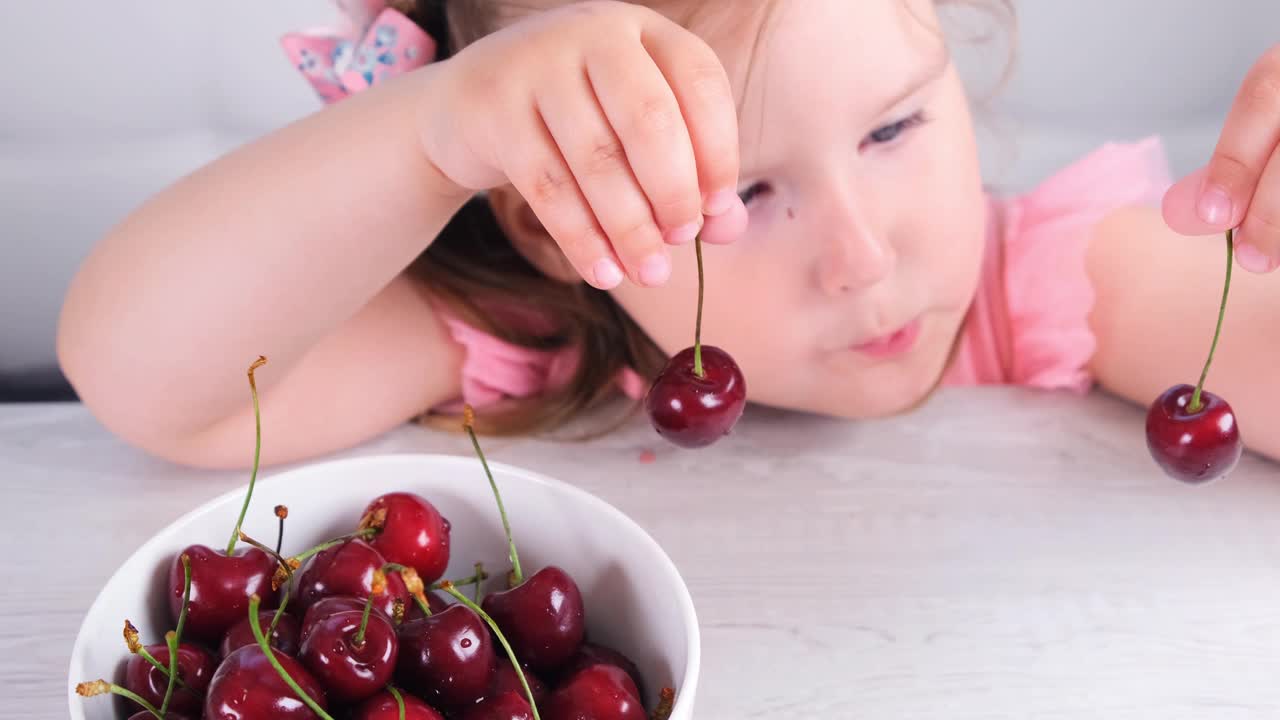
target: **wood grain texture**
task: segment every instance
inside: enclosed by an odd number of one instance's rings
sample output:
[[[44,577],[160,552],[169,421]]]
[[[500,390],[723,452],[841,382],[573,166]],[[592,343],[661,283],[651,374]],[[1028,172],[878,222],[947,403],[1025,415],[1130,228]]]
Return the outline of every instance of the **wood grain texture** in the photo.
[[[599,495],[637,520],[664,546],[690,583],[704,632],[698,718],[846,718],[1227,719],[1280,717],[1280,468],[1250,455],[1231,479],[1196,489],[1159,476],[1144,447],[1141,410],[1099,395],[1087,399],[1011,390],[945,391],[917,413],[884,421],[855,423],[751,409],[734,436],[706,451],[667,448],[642,421],[585,446],[527,439],[486,441],[489,458],[556,476]],[[118,443],[77,405],[0,405],[0,477],[6,552],[0,554],[0,674],[7,693],[0,718],[65,717],[66,663],[81,616],[114,568],[146,538],[194,505],[245,482],[244,473],[198,473],[153,460]],[[344,455],[408,452],[470,453],[465,439],[408,426]],[[651,464],[639,460],[646,448],[657,453]]]

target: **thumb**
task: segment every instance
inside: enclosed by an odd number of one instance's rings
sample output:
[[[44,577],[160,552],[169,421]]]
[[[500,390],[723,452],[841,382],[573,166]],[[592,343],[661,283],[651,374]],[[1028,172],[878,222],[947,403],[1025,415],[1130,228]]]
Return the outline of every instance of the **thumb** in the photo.
[[[1216,234],[1225,230],[1230,219],[1224,218],[1223,222],[1212,224],[1204,221],[1198,207],[1208,171],[1207,165],[1192,172],[1170,187],[1165,193],[1162,203],[1162,216],[1169,228],[1182,235],[1197,236]]]

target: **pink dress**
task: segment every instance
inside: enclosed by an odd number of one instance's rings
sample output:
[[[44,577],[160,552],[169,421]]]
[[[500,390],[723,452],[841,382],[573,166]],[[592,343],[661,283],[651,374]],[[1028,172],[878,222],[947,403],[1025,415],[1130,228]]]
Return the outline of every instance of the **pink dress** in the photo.
[[[1091,228],[1108,213],[1125,206],[1157,204],[1171,182],[1163,146],[1156,137],[1129,144],[1106,144],[1052,176],[1030,192],[1009,198],[989,197],[988,247],[972,309],[960,333],[953,361],[943,375],[943,386],[1006,384],[1083,392],[1093,384],[1088,368],[1096,343],[1087,321],[1095,296],[1084,264]],[[526,398],[566,381],[572,374],[579,355],[571,348],[543,352],[512,345],[446,315],[443,322],[466,353],[462,373],[462,397],[439,410],[454,410],[462,401],[481,408],[508,398]],[[625,371],[618,376],[619,388],[629,397],[642,398],[646,384],[635,372]]]

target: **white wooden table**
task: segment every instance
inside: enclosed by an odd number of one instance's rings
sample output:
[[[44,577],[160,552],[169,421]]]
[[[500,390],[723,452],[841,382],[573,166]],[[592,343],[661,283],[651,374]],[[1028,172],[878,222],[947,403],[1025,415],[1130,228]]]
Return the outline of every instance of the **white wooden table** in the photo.
[[[1280,718],[1280,468],[1248,455],[1231,479],[1205,487],[1184,487],[1158,474],[1143,445],[1141,410],[1112,400],[986,390],[946,392],[912,416],[859,424],[761,411],[749,411],[736,436],[709,450],[690,452],[666,448],[643,423],[580,448],[527,440],[486,443],[491,458],[545,472],[597,493],[636,519],[664,546],[687,578],[704,627],[704,660],[698,718],[855,718],[1219,719]],[[192,472],[146,457],[113,439],[78,405],[0,406],[0,480],[4,541],[0,555],[0,718],[65,717],[66,660],[83,613],[114,568],[147,537],[195,504],[244,482],[245,474]],[[408,426],[349,454],[414,451],[468,453],[463,439]],[[657,452],[655,463],[639,462],[646,447]]]

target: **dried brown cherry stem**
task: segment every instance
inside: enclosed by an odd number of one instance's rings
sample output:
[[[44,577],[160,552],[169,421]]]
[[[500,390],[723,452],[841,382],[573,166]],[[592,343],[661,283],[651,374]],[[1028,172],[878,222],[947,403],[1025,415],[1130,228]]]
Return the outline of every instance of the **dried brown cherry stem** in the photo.
[[[672,712],[675,698],[675,692],[673,688],[665,687],[660,690],[660,697],[659,702],[651,715],[651,720],[669,720],[670,716]]]
[[[396,626],[403,624],[405,616],[405,603],[403,599],[397,598],[393,603],[392,619]]]
[[[445,581],[442,589],[482,618],[491,629],[505,650],[513,668],[524,690],[535,720],[541,720],[534,697],[520,663],[506,638],[497,624],[488,613],[458,590],[451,582]]]
[[[124,623],[123,635],[130,653],[137,654],[162,673],[166,679],[170,676],[167,666],[157,660],[142,644],[139,638],[139,631],[127,618]],[[186,683],[179,677],[176,681],[180,688],[187,688]]]
[[[254,372],[267,363],[267,359],[260,355],[259,358],[251,364],[248,370],[248,380],[251,391],[255,421],[255,448],[253,465],[248,488],[238,519],[230,537],[226,552],[228,556],[233,554],[245,516],[249,506],[255,485],[260,463],[261,439],[261,422],[259,401]]]
[[[415,569],[398,563],[386,563],[380,568],[380,572],[398,572],[401,576],[407,590],[425,616],[432,615],[425,596],[425,588],[420,576]]]
[[[249,608],[250,627],[260,649],[281,678],[311,710],[324,720],[335,720],[322,708],[297,684],[280,663],[263,632],[258,619],[258,610],[262,599],[255,593],[250,597]]]
[[[77,694],[83,697],[92,697],[110,693],[124,697],[137,703],[147,711],[157,718],[164,720],[159,710],[144,699],[127,689],[101,679],[92,681],[79,683],[76,687]]]
[[[278,556],[281,552],[285,521],[288,515],[288,508],[284,505],[276,505],[274,509],[274,513],[278,519],[278,534],[276,547],[275,551]]]

